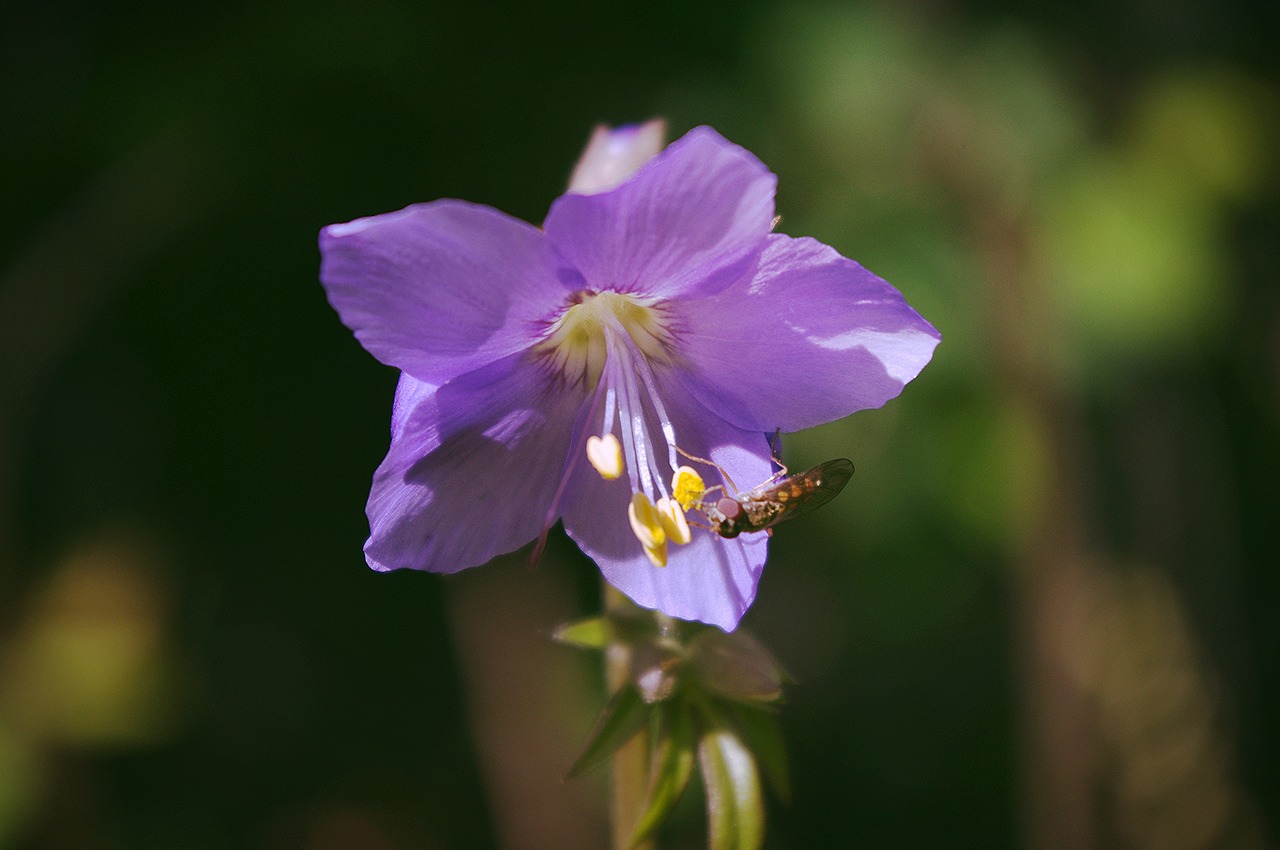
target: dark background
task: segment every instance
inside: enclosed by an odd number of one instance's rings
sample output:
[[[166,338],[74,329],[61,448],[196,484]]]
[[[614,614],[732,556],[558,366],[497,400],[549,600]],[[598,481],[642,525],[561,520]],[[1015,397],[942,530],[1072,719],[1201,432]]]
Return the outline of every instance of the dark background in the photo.
[[[51,3],[8,7],[0,33],[0,731],[0,848],[443,848],[603,846],[603,775],[560,783],[603,698],[595,659],[548,643],[552,627],[598,608],[596,571],[562,536],[532,574],[518,555],[456,577],[371,573],[362,560],[368,482],[385,449],[395,373],[366,356],[328,307],[317,279],[319,227],[444,196],[483,202],[537,223],[560,190],[593,125],[666,117],[673,136],[704,122],[757,153],[780,177],[781,231],[819,237],[893,282],[944,335],[934,361],[898,401],[786,441],[792,466],[849,455],[859,472],[833,506],[779,530],[757,603],[745,620],[796,676],[780,719],[791,746],[794,800],[770,803],[768,847],[934,847],[1263,848],[1280,827],[1280,630],[1276,626],[1280,449],[1280,208],[1277,204],[1276,6],[1262,3],[644,3]],[[662,847],[699,847],[704,829],[694,794],[663,837]]]

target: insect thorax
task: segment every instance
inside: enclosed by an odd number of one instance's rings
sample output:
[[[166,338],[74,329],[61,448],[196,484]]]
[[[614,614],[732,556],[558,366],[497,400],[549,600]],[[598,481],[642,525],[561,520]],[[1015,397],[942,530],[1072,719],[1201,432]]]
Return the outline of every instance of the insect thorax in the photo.
[[[781,502],[768,499],[743,501],[742,506],[752,526],[756,528],[764,527],[784,511],[784,506]]]

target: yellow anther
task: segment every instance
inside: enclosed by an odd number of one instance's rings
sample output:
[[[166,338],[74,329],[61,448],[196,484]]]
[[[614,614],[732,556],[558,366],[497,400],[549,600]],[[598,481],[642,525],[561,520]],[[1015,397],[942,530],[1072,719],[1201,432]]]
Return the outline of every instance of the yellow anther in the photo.
[[[664,497],[659,499],[655,506],[667,537],[671,542],[682,545],[691,542],[691,532],[684,511],[677,501]]]
[[[646,555],[655,566],[665,566],[667,559],[667,534],[664,527],[663,518],[658,509],[644,493],[636,492],[632,496],[628,509],[628,517],[634,534],[641,543]]]
[[[673,497],[683,510],[689,510],[692,506],[701,502],[702,497],[706,491],[706,487],[702,477],[690,466],[681,466],[674,472],[672,483]]]
[[[652,547],[645,545],[644,550],[646,555],[654,566],[659,567],[665,567],[667,563],[668,550],[667,541],[664,540],[660,545]]]
[[[656,507],[644,493],[634,492],[628,507],[628,516],[633,532],[645,547],[657,546],[666,541],[666,534],[661,521],[661,517]]]
[[[601,438],[593,435],[588,438],[586,446],[586,453],[589,461],[604,480],[613,480],[619,478],[624,470],[624,463],[622,447],[614,434],[610,433]]]

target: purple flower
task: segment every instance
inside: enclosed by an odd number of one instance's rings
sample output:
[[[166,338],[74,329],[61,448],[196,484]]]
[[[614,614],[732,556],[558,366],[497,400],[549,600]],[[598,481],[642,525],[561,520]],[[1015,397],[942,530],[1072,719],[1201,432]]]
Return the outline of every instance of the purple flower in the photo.
[[[679,451],[715,461],[742,488],[757,485],[772,473],[768,434],[803,429],[886,403],[925,367],[940,336],[889,284],[817,241],[773,234],[775,178],[753,155],[703,126],[656,154],[660,135],[649,126],[597,132],[568,193],[554,201],[541,229],[487,207],[446,199],[323,229],[321,277],[332,305],[371,355],[402,372],[393,410],[391,446],[374,479],[367,509],[372,532],[364,551],[373,569],[414,568],[449,573],[478,565],[540,537],[557,519],[612,584],[641,605],[732,630],[753,600],[766,557],[767,536],[757,532],[729,540],[686,520],[672,475],[687,462]],[[722,483],[716,468],[695,464],[712,485]]]

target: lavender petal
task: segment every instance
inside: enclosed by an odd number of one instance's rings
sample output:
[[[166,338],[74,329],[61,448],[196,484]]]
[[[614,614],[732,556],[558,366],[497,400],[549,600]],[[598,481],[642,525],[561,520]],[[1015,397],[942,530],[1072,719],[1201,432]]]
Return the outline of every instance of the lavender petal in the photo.
[[[450,199],[323,228],[320,237],[322,281],[334,308],[370,354],[426,383],[439,384],[529,346],[541,327],[537,323],[552,316],[567,295],[556,274],[547,240],[537,228],[489,208]]]
[[[588,195],[568,193],[554,203],[543,226],[559,254],[582,274],[588,288],[671,298],[707,294],[723,289],[753,263],[773,222],[776,177],[752,155],[706,127],[695,129],[639,168],[631,178],[613,190]]]
[[[375,475],[367,508],[372,533],[364,549],[370,567],[379,570],[410,568],[449,573],[485,563],[494,556],[515,550],[539,535],[564,467],[572,433],[582,405],[581,393],[566,392],[520,354],[464,375],[436,389],[403,383],[397,399],[411,408],[401,411],[389,452]]]
[[[898,395],[929,361],[941,335],[908,304],[897,290],[855,262],[813,239],[771,235],[755,278],[734,286],[713,298],[673,305],[681,328],[681,355],[693,367],[683,370],[684,390],[739,427],[764,431],[794,431],[831,421],[859,410],[877,408]]]

